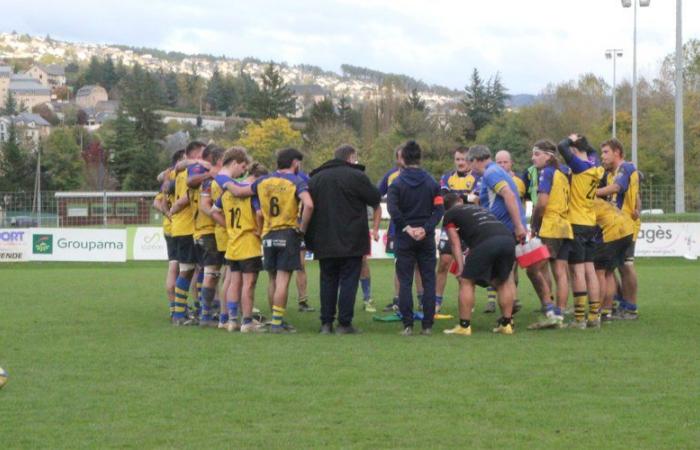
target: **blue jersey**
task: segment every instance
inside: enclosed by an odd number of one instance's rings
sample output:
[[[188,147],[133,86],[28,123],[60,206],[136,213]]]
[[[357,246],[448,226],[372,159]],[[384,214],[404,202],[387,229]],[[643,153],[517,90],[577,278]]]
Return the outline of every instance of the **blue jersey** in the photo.
[[[515,197],[517,206],[519,210],[521,223],[525,225],[525,214],[521,203],[518,199],[518,190],[516,185],[511,176],[498,165],[494,162],[490,162],[486,167],[481,181],[480,202],[481,206],[489,210],[504,224],[512,231],[514,231],[514,225],[506,206],[504,199],[498,193],[503,187],[507,185]]]

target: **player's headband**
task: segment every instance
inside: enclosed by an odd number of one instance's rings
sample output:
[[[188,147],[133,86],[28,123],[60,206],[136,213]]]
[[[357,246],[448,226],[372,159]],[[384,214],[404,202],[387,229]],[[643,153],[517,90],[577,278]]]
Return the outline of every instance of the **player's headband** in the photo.
[[[532,151],[538,151],[550,154],[551,155],[555,155],[555,153],[556,152],[545,149],[540,148],[535,146],[536,147],[533,147]]]

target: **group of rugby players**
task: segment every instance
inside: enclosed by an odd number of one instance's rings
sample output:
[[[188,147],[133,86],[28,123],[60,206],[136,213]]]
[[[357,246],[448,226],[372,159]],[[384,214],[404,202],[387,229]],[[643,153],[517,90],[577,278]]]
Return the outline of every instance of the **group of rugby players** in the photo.
[[[548,250],[549,258],[527,267],[526,272],[539,298],[544,318],[528,327],[532,329],[562,328],[570,290],[573,294],[574,318],[567,326],[579,329],[600,327],[601,321],[637,319],[637,282],[634,267],[634,244],[640,225],[639,173],[633,164],[625,161],[623,147],[615,138],[602,143],[599,156],[583,136],[573,134],[556,145],[547,139],[534,143],[531,156],[532,166],[519,175],[513,171],[511,153],[501,149],[492,162],[489,148],[481,145],[457,148],[454,153],[455,168],[439,179],[447,211],[439,241],[435,301],[438,314],[450,270],[459,277],[459,324],[444,333],[470,336],[474,284],[487,287],[489,297],[484,313],[495,313],[497,298],[503,314],[495,331],[510,335],[513,331],[512,315],[521,308],[517,298],[517,267],[510,256],[485,258],[490,252],[488,245],[474,246],[476,242],[489,244],[494,235],[507,234],[513,245],[537,237]],[[313,204],[301,166],[302,154],[294,148],[281,149],[277,154],[277,169],[271,172],[251,158],[241,146],[226,150],[194,141],[173,156],[172,165],[158,176],[163,186],[153,205],[162,212],[169,262],[166,289],[170,304],[170,318],[174,325],[196,324],[247,333],[267,332],[287,333],[296,331],[285,319],[289,282],[296,271],[300,312],[311,311],[305,291],[303,235],[313,214]],[[256,280],[261,270],[269,272],[268,298],[272,321],[266,322],[254,305]],[[401,145],[394,151],[397,163],[379,182],[379,191],[384,196],[402,171]],[[368,265],[365,260],[361,279],[365,311],[376,311],[371,300]],[[528,233],[524,213],[526,200],[533,203],[532,216]],[[384,311],[397,311],[399,286],[395,278],[395,298]],[[403,232],[389,225],[387,251],[391,253],[394,234]],[[423,287],[416,272],[416,286],[420,305]],[[191,287],[193,291],[194,307],[187,305]],[[374,221],[372,235],[376,240],[379,221]]]

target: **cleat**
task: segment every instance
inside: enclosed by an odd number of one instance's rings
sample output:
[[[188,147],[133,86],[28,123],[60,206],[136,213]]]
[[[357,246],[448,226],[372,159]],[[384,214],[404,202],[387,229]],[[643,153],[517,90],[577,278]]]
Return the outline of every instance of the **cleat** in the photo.
[[[227,325],[227,323],[225,322],[219,322],[217,328],[220,329],[226,329]]]
[[[529,330],[552,329],[559,329],[564,327],[563,323],[564,319],[563,316],[559,316],[552,314],[542,320],[529,325],[528,328]]]
[[[443,330],[444,335],[445,334],[452,335],[467,336],[471,336],[472,333],[471,326],[465,328],[458,324],[456,326],[450,329],[447,329]]]
[[[383,308],[382,312],[391,312],[398,311],[398,304],[392,301],[392,302],[388,304]]]
[[[240,326],[240,333],[265,333],[268,331],[265,326],[260,323],[253,321],[254,322],[247,323]]]
[[[512,324],[508,324],[506,325],[499,324],[497,327],[492,330],[495,333],[499,334],[510,335],[514,334],[514,332]]]
[[[496,311],[496,302],[494,301],[488,301],[488,302],[483,312],[483,313],[488,314],[497,312]]]
[[[364,300],[364,304],[363,308],[365,312],[368,312],[373,313],[377,311],[372,300],[373,299],[369,299],[365,301]]]
[[[412,336],[413,334],[413,328],[409,326],[406,326],[399,334],[399,335],[404,336]]]
[[[351,325],[346,326],[340,325],[335,330],[336,334],[361,334],[360,330]]]
[[[602,317],[598,317],[595,319],[589,319],[586,324],[587,328],[594,329],[598,328],[598,330],[601,326]]]
[[[269,328],[269,333],[274,334],[291,334],[297,332],[295,331],[291,331],[290,328],[286,327],[283,325],[271,325]]]
[[[601,322],[603,322],[605,323],[613,321],[613,319],[612,314],[602,314],[601,317]]]
[[[322,324],[320,330],[319,329],[319,334],[325,335],[329,335],[334,334],[333,328],[332,324],[328,323],[329,324]]]
[[[583,321],[577,321],[575,320],[568,323],[567,328],[585,330],[587,327],[586,321],[582,320]]]
[[[423,336],[432,336],[432,328],[423,328],[421,331],[420,335]]]
[[[638,318],[638,312],[636,311],[632,311],[625,309],[620,309],[619,311],[612,316],[613,320],[637,320]]]
[[[298,304],[298,311],[301,312],[314,312],[316,308],[310,307],[305,299],[304,301],[300,301]]]
[[[183,318],[173,318],[171,321],[172,325],[177,327],[186,325],[187,319]]]
[[[232,319],[226,324],[226,328],[228,332],[233,332],[240,331],[241,327],[237,319]]]

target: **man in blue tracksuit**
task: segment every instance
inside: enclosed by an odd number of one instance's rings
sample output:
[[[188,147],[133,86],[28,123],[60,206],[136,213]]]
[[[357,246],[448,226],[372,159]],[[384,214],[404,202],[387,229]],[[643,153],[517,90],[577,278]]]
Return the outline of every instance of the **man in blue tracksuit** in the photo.
[[[436,257],[435,228],[440,221],[444,212],[443,201],[439,185],[430,174],[420,168],[421,148],[415,141],[408,141],[400,151],[401,173],[389,187],[387,197],[388,210],[395,225],[396,239],[395,249],[396,261],[396,271],[399,281],[399,309],[402,316],[404,328],[401,334],[407,336],[412,335],[413,323],[413,310],[412,287],[414,269],[417,264],[423,283],[423,309],[422,334],[431,335],[435,311],[435,275]]]

